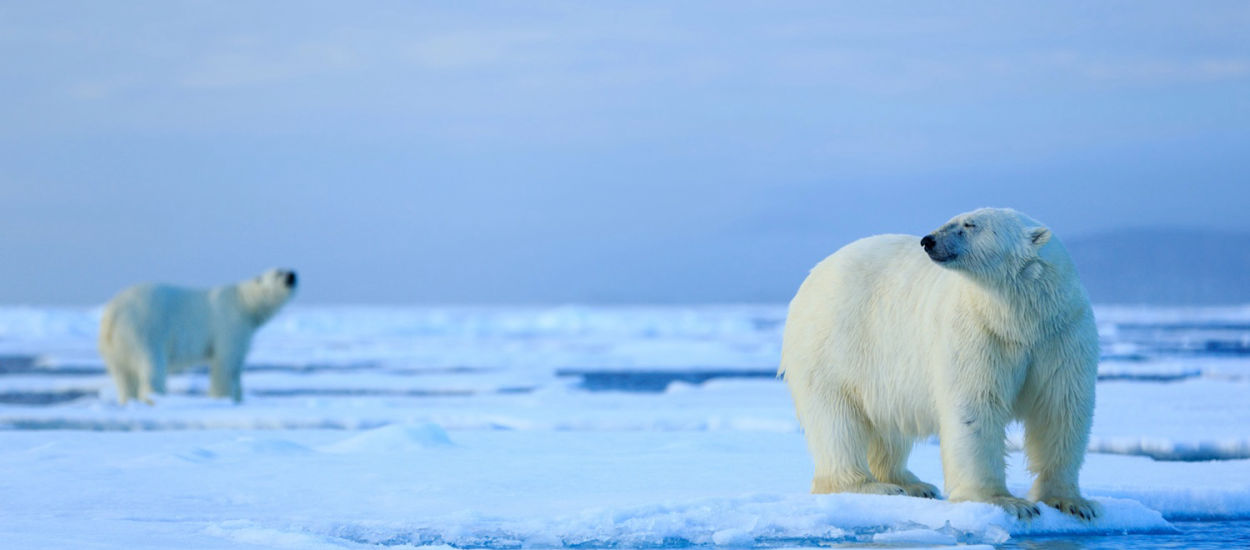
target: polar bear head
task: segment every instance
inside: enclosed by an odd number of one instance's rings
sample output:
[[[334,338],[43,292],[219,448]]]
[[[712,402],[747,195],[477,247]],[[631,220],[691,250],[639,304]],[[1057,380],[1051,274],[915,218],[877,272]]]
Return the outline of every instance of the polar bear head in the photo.
[[[286,303],[295,292],[297,284],[297,275],[293,270],[281,269],[271,269],[258,276],[238,284],[237,289],[239,301],[246,315],[252,319],[258,326],[266,321],[275,314],[280,307]]]
[[[1046,258],[1043,249],[1052,239],[1050,230],[1030,217],[1012,209],[983,208],[956,216],[933,232],[923,237],[920,243],[932,261],[946,268],[993,280],[1035,279],[1041,276]]]

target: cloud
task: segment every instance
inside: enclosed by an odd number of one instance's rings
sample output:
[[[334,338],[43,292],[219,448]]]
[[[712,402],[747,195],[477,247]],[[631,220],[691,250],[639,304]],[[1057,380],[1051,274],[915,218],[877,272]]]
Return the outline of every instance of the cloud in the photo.
[[[117,97],[140,86],[140,81],[137,77],[126,74],[115,74],[101,78],[80,80],[71,83],[68,88],[67,95],[72,98],[85,101],[97,101]]]
[[[535,63],[535,47],[543,44],[551,39],[551,34],[542,30],[526,30],[504,29],[500,30],[478,30],[442,33],[420,38],[405,47],[406,57],[421,67],[436,69],[460,69],[493,67],[498,68],[503,65],[510,65],[514,68]]]
[[[1143,57],[1132,59],[1078,59],[1071,64],[1082,73],[1092,79],[1128,83],[1170,84],[1234,80],[1243,80],[1250,76],[1250,58],[1225,57],[1221,58],[1172,59],[1161,57]]]
[[[222,89],[261,86],[309,77],[324,77],[349,71],[360,66],[359,57],[348,45],[328,42],[308,42],[291,45],[281,44],[266,44],[259,41],[244,41],[240,44],[222,50],[211,50],[201,55],[182,71],[177,84],[190,89]]]

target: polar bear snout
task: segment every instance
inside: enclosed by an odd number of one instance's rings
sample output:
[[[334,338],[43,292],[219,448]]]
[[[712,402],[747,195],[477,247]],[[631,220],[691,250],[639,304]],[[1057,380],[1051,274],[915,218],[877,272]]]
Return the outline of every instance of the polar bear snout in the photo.
[[[930,234],[921,239],[921,245],[932,261],[940,264],[950,262],[958,257],[958,253],[954,251]]]
[[[295,288],[297,284],[297,275],[295,271],[291,270],[287,270],[285,271],[280,271],[279,274],[287,288]]]
[[[936,241],[931,235],[927,235],[921,239],[921,244],[926,252],[931,252],[936,243]]]

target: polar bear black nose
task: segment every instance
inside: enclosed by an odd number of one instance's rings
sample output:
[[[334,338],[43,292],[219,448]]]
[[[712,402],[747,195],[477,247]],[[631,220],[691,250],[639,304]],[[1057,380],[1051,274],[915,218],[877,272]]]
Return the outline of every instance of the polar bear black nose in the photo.
[[[292,288],[296,286],[297,278],[295,271],[287,271],[285,278],[285,283],[287,287]]]
[[[936,243],[935,239],[931,235],[927,235],[921,239],[921,244],[925,251],[928,252],[932,250]]]

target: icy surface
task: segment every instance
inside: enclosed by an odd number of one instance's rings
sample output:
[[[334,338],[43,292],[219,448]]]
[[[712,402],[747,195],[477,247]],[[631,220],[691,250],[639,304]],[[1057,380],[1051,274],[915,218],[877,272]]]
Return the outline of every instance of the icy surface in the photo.
[[[0,472],[0,537],[7,547],[196,548],[555,547],[805,546],[850,543],[920,546],[996,544],[1037,536],[1174,532],[1175,520],[1250,520],[1250,308],[1190,309],[1098,308],[1104,351],[1093,436],[1081,480],[1086,493],[1103,504],[1104,516],[1084,524],[1048,509],[1033,523],[1017,522],[990,505],[892,497],[806,494],[812,470],[785,386],[774,378],[785,308],[770,305],[686,308],[290,308],[259,332],[244,380],[246,400],[240,405],[205,397],[207,377],[203,368],[170,377],[170,393],[151,405],[118,406],[94,347],[98,309],[0,308]],[[910,466],[923,479],[941,486],[942,472],[936,440],[918,444]],[[1032,481],[1019,452],[1010,454],[1009,487],[1022,496]],[[1017,446],[1022,434],[1017,425],[1008,436]]]
[[[1102,474],[1085,488],[1104,505],[1104,517],[1088,525],[1049,509],[1030,524],[1012,520],[994,506],[899,497],[806,494],[809,467],[802,440],[793,433],[679,432],[445,431],[435,425],[394,425],[359,432],[305,430],[275,433],[220,431],[120,433],[16,432],[5,434],[0,468],[24,473],[7,480],[2,489],[14,505],[0,519],[7,533],[63,533],[65,543],[75,542],[61,525],[66,517],[90,518],[122,536],[139,538],[149,524],[183,523],[193,533],[232,538],[254,530],[365,543],[450,544],[456,546],[701,545],[799,541],[859,541],[898,531],[963,542],[1001,542],[1011,536],[1081,532],[1171,532],[1163,514],[1205,505],[1231,492],[1225,487],[1202,486],[1204,464],[1155,462],[1145,458],[1092,456],[1090,470]],[[918,476],[940,481],[937,447],[922,444],[913,460]],[[1143,477],[1177,479],[1176,488],[1131,489]],[[1021,468],[1012,468],[1012,489],[1023,492],[1029,480]],[[1231,481],[1245,489],[1250,480],[1244,467]],[[1138,501],[1155,496],[1154,510]]]

